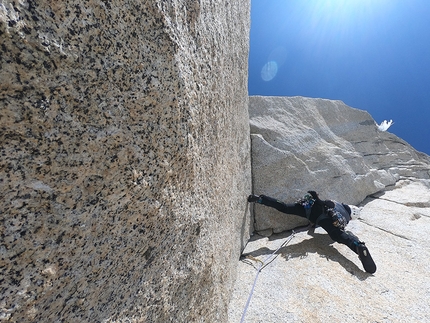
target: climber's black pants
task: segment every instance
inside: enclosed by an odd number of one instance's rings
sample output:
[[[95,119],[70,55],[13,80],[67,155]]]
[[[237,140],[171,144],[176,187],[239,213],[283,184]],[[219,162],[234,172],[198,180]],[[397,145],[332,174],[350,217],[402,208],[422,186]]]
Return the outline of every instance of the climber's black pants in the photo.
[[[329,235],[333,240],[339,243],[346,245],[353,251],[357,253],[356,249],[356,245],[359,241],[356,237],[334,226],[332,219],[327,216],[324,216],[319,219],[317,224],[316,222],[318,218],[324,211],[321,205],[314,204],[311,209],[309,220],[310,222],[315,223],[323,228]],[[301,205],[297,203],[289,204],[282,202],[270,197],[264,195],[260,195],[261,200],[261,204],[274,208],[283,213],[290,214],[306,218],[306,213],[305,208]]]

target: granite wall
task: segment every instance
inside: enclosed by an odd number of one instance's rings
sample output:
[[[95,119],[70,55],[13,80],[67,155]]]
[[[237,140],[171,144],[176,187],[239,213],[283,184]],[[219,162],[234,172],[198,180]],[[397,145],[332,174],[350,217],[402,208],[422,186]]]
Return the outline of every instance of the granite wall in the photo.
[[[109,0],[27,1],[3,0],[0,4],[1,79],[0,124],[1,267],[0,320],[18,322],[225,322],[227,307],[235,275],[235,263],[250,232],[249,213],[246,197],[251,191],[250,152],[247,86],[247,64],[249,36],[249,1],[232,0],[122,1]]]

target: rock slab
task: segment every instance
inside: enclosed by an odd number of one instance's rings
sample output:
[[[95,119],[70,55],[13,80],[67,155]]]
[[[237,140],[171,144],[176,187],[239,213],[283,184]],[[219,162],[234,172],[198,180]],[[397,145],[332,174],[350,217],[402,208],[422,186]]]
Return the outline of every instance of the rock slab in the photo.
[[[253,189],[255,194],[265,194],[286,202],[292,202],[302,197],[307,190],[316,190],[323,199],[333,199],[350,204],[358,204],[368,196],[396,183],[401,178],[429,178],[430,157],[417,151],[406,142],[391,133],[379,131],[373,118],[365,111],[349,107],[340,101],[299,97],[271,97],[251,96],[249,106],[252,146]],[[281,232],[302,224],[307,224],[304,220],[282,214],[274,210],[256,204],[254,210],[255,230],[264,235]]]
[[[13,322],[226,322],[227,305],[235,275],[235,262],[249,235],[250,220],[246,197],[251,190],[250,151],[247,85],[247,62],[249,42],[249,1],[114,1],[109,0],[67,1],[5,1],[0,2],[0,122],[1,270],[0,320]]]
[[[345,322],[349,323],[382,322],[398,323],[403,322],[419,323],[430,321],[430,305],[426,300],[430,298],[429,263],[428,232],[430,232],[430,180],[408,179],[400,181],[388,190],[369,197],[360,205],[362,209],[360,218],[350,222],[347,228],[366,243],[377,265],[376,274],[365,273],[357,256],[347,247],[333,242],[322,229],[298,231],[289,243],[274,254],[275,258],[270,256],[290,237],[291,232],[278,233],[266,238],[257,234],[252,237],[243,254],[248,257],[238,262],[238,277],[229,310],[229,322],[240,322],[261,260],[268,264],[260,273],[243,321],[244,323],[259,322]]]

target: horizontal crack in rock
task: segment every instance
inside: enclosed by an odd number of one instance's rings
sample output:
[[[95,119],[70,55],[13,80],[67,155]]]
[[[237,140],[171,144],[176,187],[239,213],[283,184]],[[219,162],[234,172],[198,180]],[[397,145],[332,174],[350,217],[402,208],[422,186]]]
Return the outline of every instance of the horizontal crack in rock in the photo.
[[[409,207],[424,208],[430,208],[430,202],[407,202],[403,203],[393,200],[381,197],[378,197],[374,195],[370,195],[369,197],[376,200],[377,199],[386,201],[402,205]]]
[[[378,229],[385,232],[395,236],[409,241],[413,241],[413,240],[409,238],[399,234],[394,233],[390,231],[375,225],[371,224],[366,221],[362,219],[358,219],[362,222],[370,226]]]

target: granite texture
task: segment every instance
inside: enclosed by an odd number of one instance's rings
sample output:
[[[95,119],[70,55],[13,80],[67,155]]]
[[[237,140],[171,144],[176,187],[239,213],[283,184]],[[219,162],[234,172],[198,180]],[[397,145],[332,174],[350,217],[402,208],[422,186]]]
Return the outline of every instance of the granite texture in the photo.
[[[368,112],[350,107],[340,101],[299,97],[269,97],[251,96],[249,109],[252,144],[252,157],[253,189],[255,194],[265,194],[290,203],[300,198],[309,190],[316,190],[322,199],[333,199],[350,204],[359,204],[369,195],[380,191],[402,179],[413,178],[430,179],[430,157],[417,151],[405,141],[391,133],[379,131],[374,120]],[[283,214],[275,210],[257,204],[254,209],[255,230],[265,235],[284,231],[307,223],[307,220]]]
[[[117,1],[113,0],[63,1],[5,1],[0,2],[0,119],[1,273],[0,320],[15,322],[224,322],[227,316],[227,306],[236,272],[236,262],[250,232],[250,220],[246,197],[251,190],[250,152],[247,86],[247,64],[250,22],[249,1],[189,1]]]

